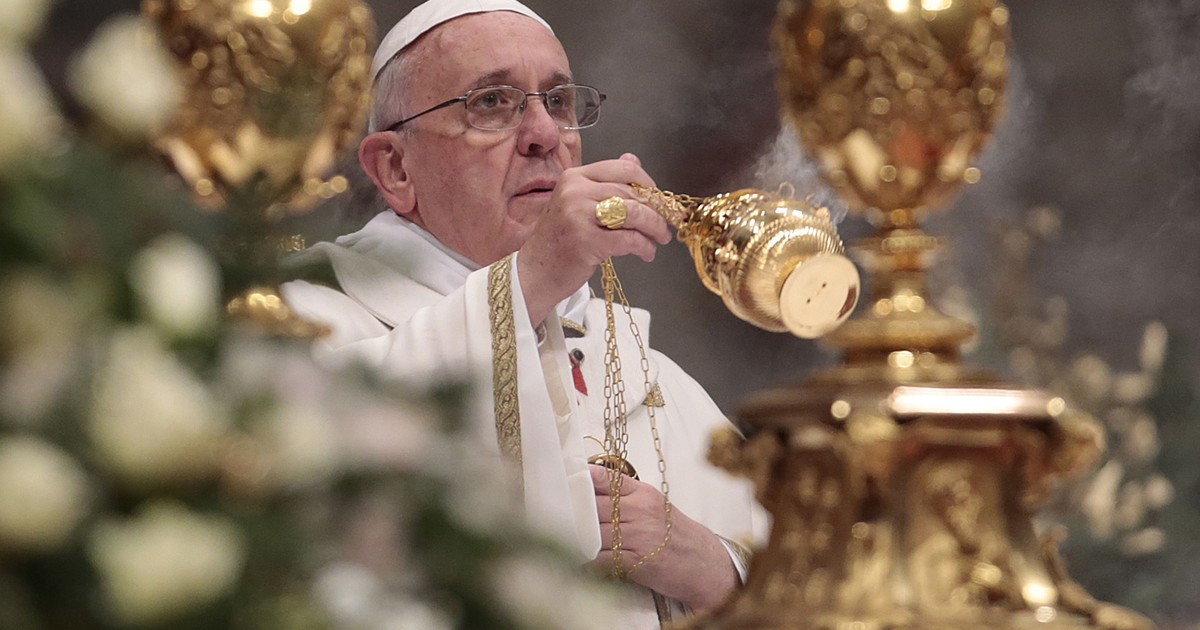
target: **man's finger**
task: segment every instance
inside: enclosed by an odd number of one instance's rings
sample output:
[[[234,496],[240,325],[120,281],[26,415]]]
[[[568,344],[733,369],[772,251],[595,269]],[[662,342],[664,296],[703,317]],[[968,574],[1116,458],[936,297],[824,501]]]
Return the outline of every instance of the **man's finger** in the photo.
[[[623,560],[632,563],[643,554],[657,546],[662,539],[661,535],[653,539],[651,532],[640,530],[622,521],[622,540]],[[613,528],[611,523],[600,523],[601,539],[601,552],[612,552]]]
[[[611,491],[609,469],[596,464],[589,464],[589,469],[596,495],[611,496]],[[638,481],[626,475],[622,475],[620,493],[621,497],[632,493]]]
[[[612,510],[613,502],[610,495],[597,495],[596,500],[598,517],[600,524],[612,523]]]
[[[634,194],[626,188],[626,192],[619,192],[609,197],[617,197],[624,201],[626,209],[626,217],[624,223],[613,231],[618,231],[622,229],[638,232],[659,245],[664,245],[670,242],[673,236],[670,226],[665,219],[651,207],[634,198]],[[599,217],[594,216],[589,219],[595,225],[609,229],[601,223]],[[597,205],[607,197],[595,201]]]
[[[670,242],[672,238],[672,232],[666,220],[651,207],[639,201],[630,201],[627,197],[626,202],[628,209],[628,214],[625,225],[625,229],[633,229],[643,234],[660,245],[664,245]]]
[[[578,173],[595,182],[602,183],[628,184],[635,183],[645,186],[652,187],[656,186],[653,180],[640,166],[640,162],[626,159],[611,159],[596,162],[578,167]]]

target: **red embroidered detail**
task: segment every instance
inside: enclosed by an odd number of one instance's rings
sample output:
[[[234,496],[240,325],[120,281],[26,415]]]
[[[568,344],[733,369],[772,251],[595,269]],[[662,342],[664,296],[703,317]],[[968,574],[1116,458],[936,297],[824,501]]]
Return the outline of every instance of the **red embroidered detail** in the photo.
[[[588,389],[582,373],[581,364],[584,357],[583,353],[578,349],[573,349],[569,354],[569,358],[572,368],[572,374],[575,388],[584,395],[588,395]]]

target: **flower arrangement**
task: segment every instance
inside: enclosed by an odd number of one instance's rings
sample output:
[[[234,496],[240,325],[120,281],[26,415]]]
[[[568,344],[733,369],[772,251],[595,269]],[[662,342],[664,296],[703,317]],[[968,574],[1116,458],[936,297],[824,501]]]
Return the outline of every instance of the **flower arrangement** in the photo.
[[[1189,590],[1177,586],[1194,582],[1200,573],[1195,562],[1180,561],[1200,553],[1200,517],[1194,499],[1200,485],[1192,450],[1198,434],[1194,420],[1200,408],[1192,371],[1188,369],[1186,331],[1170,330],[1161,322],[1149,321],[1141,331],[1137,355],[1118,362],[1094,353],[1073,354],[1070,350],[1069,305],[1062,297],[1039,295],[1030,275],[1031,260],[1039,248],[1051,245],[1061,236],[1061,215],[1057,208],[1042,206],[994,227],[998,247],[993,291],[996,298],[985,318],[985,347],[1020,383],[1049,389],[1066,397],[1073,407],[1094,417],[1103,429],[1108,449],[1094,471],[1078,482],[1064,486],[1048,510],[1049,521],[1064,523],[1069,534],[1062,549],[1076,579],[1100,599],[1151,612],[1166,628],[1195,619],[1196,600]]]
[[[72,66],[70,81],[77,99],[96,115],[84,134],[67,124],[25,48],[46,13],[46,0],[9,0],[0,9],[0,189],[0,628],[610,628],[614,591],[580,573],[576,563],[525,524],[506,480],[469,448],[462,410],[466,383],[448,380],[411,384],[384,382],[361,368],[333,370],[312,363],[305,342],[264,334],[224,317],[222,306],[231,278],[245,272],[226,256],[231,217],[199,210],[172,176],[138,149],[182,98],[165,53],[143,19],[123,16],[103,26]]]

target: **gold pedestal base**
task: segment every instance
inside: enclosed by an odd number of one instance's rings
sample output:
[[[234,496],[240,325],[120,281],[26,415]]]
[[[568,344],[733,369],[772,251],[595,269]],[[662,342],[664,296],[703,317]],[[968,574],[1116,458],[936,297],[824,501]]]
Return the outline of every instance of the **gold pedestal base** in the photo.
[[[961,365],[957,346],[973,333],[970,325],[939,313],[926,302],[922,278],[937,241],[909,233],[904,248],[879,237],[860,244],[857,252],[873,273],[874,294],[869,311],[829,336],[846,353],[843,365],[799,384],[762,392],[751,398],[738,415],[751,436],[744,441],[732,432],[715,440],[710,455],[715,464],[754,480],[758,499],[775,519],[768,545],[754,554],[745,588],[715,613],[694,623],[693,628],[844,630],[974,628],[1102,628],[1106,630],[1149,630],[1154,625],[1137,613],[1096,601],[1069,578],[1057,553],[1058,538],[1036,534],[1031,517],[1062,479],[1092,466],[1102,451],[1099,425],[1050,393],[1008,385],[984,370]]]

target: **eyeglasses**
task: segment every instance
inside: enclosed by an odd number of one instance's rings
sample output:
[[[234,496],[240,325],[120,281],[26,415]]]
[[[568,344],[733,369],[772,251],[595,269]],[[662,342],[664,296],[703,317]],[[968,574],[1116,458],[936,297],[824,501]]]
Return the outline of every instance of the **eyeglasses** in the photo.
[[[502,131],[515,128],[521,124],[530,97],[541,97],[547,111],[560,128],[567,130],[576,130],[593,126],[598,122],[600,106],[607,97],[595,88],[585,85],[566,84],[553,87],[543,92],[526,92],[518,88],[506,85],[485,87],[469,90],[465,95],[447,100],[410,117],[400,120],[385,129],[394,132],[406,123],[431,112],[462,102],[465,106],[467,122],[473,127],[484,130]]]

